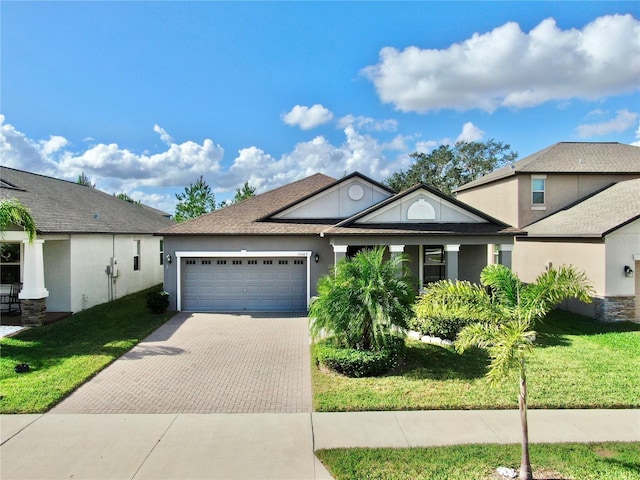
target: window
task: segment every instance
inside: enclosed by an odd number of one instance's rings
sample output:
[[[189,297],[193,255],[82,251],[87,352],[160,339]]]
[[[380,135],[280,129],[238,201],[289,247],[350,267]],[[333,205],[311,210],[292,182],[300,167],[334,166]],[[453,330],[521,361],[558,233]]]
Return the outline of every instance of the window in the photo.
[[[257,265],[258,263],[258,261],[256,260],[248,260],[247,263],[249,265]]]
[[[0,283],[5,284],[9,284],[20,283],[20,243],[2,243],[0,246]]]
[[[546,176],[532,176],[531,179],[532,205],[545,205],[545,192]]]
[[[202,260],[201,263],[203,265],[211,265],[211,260]]]
[[[134,249],[133,266],[133,270],[136,271],[140,270],[140,240],[134,240]]]
[[[161,240],[159,241],[160,257],[160,265],[164,265],[164,249],[163,240]]]
[[[423,272],[423,282],[425,285],[429,283],[445,279],[445,261],[444,246],[428,246],[423,246],[424,251]]]
[[[279,260],[279,264],[282,265],[286,265],[288,264],[288,260]]]
[[[227,261],[225,260],[218,260],[215,262],[219,265],[226,265],[227,263]]]

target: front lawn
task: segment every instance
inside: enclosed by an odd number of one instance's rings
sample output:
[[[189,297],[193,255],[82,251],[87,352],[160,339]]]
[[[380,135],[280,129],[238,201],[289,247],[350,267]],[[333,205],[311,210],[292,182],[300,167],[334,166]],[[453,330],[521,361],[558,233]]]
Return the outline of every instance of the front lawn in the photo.
[[[0,413],[39,413],[48,410],[86,380],[133,347],[170,318],[174,313],[156,314],[150,313],[146,306],[146,296],[147,290],[101,305],[85,310],[57,323],[26,330],[13,337],[0,339]],[[27,363],[32,370],[28,373],[14,373],[14,366]]]
[[[529,408],[640,408],[640,325],[629,322],[606,324],[581,316],[561,311],[553,311],[538,328],[538,339],[528,364]],[[478,409],[517,408],[518,383],[515,379],[506,383],[500,389],[487,386],[485,375],[488,358],[484,351],[472,348],[460,356],[454,349],[417,342],[408,342],[407,364],[396,371],[381,377],[349,378],[311,368],[315,411],[419,410],[424,409]]]
[[[464,445],[460,446],[402,449],[345,449],[319,450],[316,454],[336,480],[384,479],[403,480],[496,480],[506,478],[496,475],[496,468],[502,466],[518,470],[520,462],[520,445]],[[640,443],[600,443],[596,444],[531,444],[530,449],[534,478],[550,480],[640,480]]]

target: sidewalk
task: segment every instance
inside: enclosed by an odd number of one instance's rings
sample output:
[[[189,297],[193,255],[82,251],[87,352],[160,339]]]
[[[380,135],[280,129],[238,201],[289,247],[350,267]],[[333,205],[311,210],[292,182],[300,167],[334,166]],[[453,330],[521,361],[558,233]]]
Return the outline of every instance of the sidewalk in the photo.
[[[514,410],[496,411],[448,411],[258,414],[74,414],[0,415],[1,449],[0,476],[3,480],[22,479],[136,479],[292,479],[327,480],[331,477],[313,454],[316,449],[350,447],[405,447],[445,445],[467,443],[520,443],[519,413]],[[530,442],[551,442],[640,441],[640,410],[529,410]]]

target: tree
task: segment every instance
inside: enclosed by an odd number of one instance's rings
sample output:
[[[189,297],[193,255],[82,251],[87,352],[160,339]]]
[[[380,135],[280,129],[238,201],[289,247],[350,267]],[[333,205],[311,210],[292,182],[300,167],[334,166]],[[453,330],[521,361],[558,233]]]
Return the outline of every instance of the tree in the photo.
[[[374,350],[387,346],[393,331],[393,327],[406,328],[415,296],[413,282],[409,272],[405,265],[407,258],[403,256],[393,257],[389,260],[384,260],[384,246],[369,250],[363,250],[351,259],[344,259],[337,263],[329,274],[321,278],[318,283],[318,295],[310,305],[311,330],[312,336],[317,339],[324,334],[332,334],[342,347],[360,350]]]
[[[255,196],[255,192],[256,188],[249,185],[249,181],[245,181],[243,186],[236,189],[235,195],[233,199],[233,204],[249,198]]]
[[[95,188],[95,183],[92,183],[90,178],[83,172],[78,177],[78,179],[76,183],[81,185],[88,186],[92,188]]]
[[[27,234],[29,243],[33,243],[36,237],[37,233],[35,222],[30,213],[29,209],[16,199],[4,199],[0,200],[0,226],[3,236],[5,230],[11,225],[22,226]]]
[[[115,194],[113,195],[120,199],[138,206],[141,206],[141,202],[135,200],[131,197],[125,192],[120,192],[122,193]]]
[[[533,349],[536,332],[532,330],[536,322],[541,320],[562,301],[569,298],[576,298],[590,303],[593,291],[585,274],[570,267],[563,266],[557,269],[550,269],[542,274],[531,284],[525,284],[509,269],[501,265],[489,265],[481,273],[481,286],[463,282],[440,281],[430,285],[417,305],[430,304],[443,315],[464,316],[481,320],[463,328],[455,340],[456,349],[461,353],[473,345],[487,350],[491,359],[487,376],[488,380],[494,384],[509,377],[511,372],[517,371],[519,382],[519,406],[522,434],[522,451],[519,478],[523,480],[532,480],[532,474],[528,444],[526,356]]]
[[[248,181],[245,181],[243,186],[237,188],[233,199],[228,199],[220,203],[218,207],[223,208],[232,205],[241,201],[255,196],[256,187],[250,186]]]
[[[196,182],[186,187],[184,192],[176,194],[178,202],[176,206],[174,218],[177,222],[181,222],[198,217],[209,212],[216,210],[215,196],[211,188],[201,176]]]
[[[452,195],[454,189],[509,163],[513,162],[517,157],[517,153],[509,145],[492,139],[486,142],[457,142],[453,147],[444,144],[428,154],[416,152],[409,155],[416,161],[405,171],[397,171],[384,182],[390,187],[397,191],[409,188],[416,184],[421,183],[431,186],[448,195]]]

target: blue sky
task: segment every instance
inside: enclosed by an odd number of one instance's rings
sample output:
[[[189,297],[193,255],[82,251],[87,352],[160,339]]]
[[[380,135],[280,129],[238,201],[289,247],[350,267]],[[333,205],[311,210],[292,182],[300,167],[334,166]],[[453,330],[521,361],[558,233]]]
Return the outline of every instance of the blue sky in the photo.
[[[18,2],[4,0],[0,4],[1,26],[0,151],[3,165],[72,180],[84,171],[104,192],[121,192],[172,213],[176,194],[202,174],[220,201],[230,197],[246,179],[262,192],[319,171],[335,177],[357,170],[380,181],[409,164],[409,154],[460,140],[497,140],[510,144],[521,158],[559,141],[614,141],[639,144],[640,138],[640,3],[632,2],[151,2]]]

